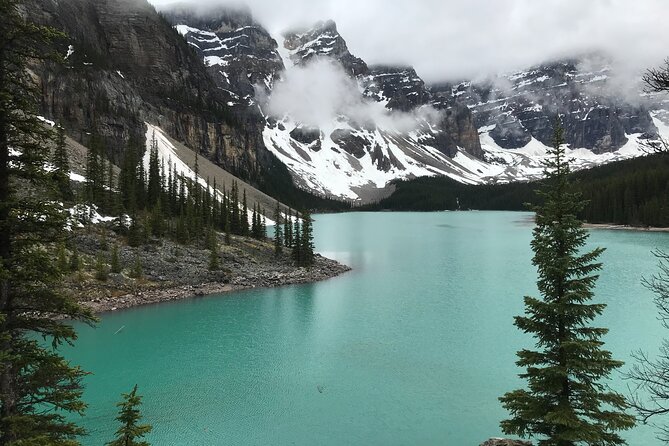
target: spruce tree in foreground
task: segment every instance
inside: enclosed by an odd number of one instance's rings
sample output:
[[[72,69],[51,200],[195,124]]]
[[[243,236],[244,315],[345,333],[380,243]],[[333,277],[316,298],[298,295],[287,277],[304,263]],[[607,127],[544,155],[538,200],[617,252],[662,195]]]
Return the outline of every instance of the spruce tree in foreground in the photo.
[[[43,169],[48,159],[51,132],[35,117],[35,106],[38,102],[39,94],[27,66],[27,60],[41,58],[49,43],[61,35],[54,31],[25,21],[23,6],[18,0],[0,0],[0,445],[31,445],[70,446],[78,444],[76,437],[84,431],[73,422],[70,413],[81,414],[86,404],[81,400],[84,371],[71,365],[58,354],[58,346],[76,340],[76,332],[68,321],[77,320],[92,324],[94,317],[73,299],[57,291],[62,274],[57,264],[57,256],[50,249],[63,240],[63,228],[66,216],[61,204],[43,198],[56,191],[52,176]]]
[[[550,157],[545,163],[546,184],[540,192],[545,204],[536,207],[536,224],[531,245],[534,253],[533,262],[538,271],[538,287],[542,298],[525,297],[525,315],[515,317],[515,326],[536,338],[536,350],[519,350],[517,364],[525,370],[520,376],[527,381],[527,388],[509,392],[499,399],[512,417],[500,424],[506,434],[537,437],[539,446],[571,446],[578,445],[603,446],[625,444],[617,432],[634,426],[634,418],[624,412],[628,404],[623,396],[608,389],[602,381],[623,363],[612,359],[611,353],[603,349],[601,338],[609,330],[591,326],[592,321],[604,310],[605,304],[590,304],[600,264],[595,262],[603,250],[599,248],[583,253],[579,250],[586,244],[588,234],[576,216],[585,206],[579,194],[573,192],[568,180],[569,168],[565,155],[562,126],[558,122],[555,129],[554,146],[549,152]]]
[[[149,443],[141,439],[151,432],[153,426],[146,424],[139,424],[142,417],[139,408],[141,404],[141,396],[137,395],[137,384],[130,393],[122,394],[123,400],[116,405],[119,409],[119,414],[115,419],[122,424],[115,433],[116,437],[113,441],[106,443],[107,446],[149,446]]]

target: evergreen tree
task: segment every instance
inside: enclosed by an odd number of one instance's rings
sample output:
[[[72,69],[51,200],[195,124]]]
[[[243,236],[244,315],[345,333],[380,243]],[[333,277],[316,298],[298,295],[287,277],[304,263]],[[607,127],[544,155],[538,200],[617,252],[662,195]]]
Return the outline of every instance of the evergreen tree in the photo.
[[[229,246],[231,243],[231,234],[230,223],[231,217],[228,213],[225,217],[224,227],[225,235],[225,244]]]
[[[243,193],[243,197],[242,202],[240,219],[241,233],[240,235],[247,236],[249,235],[248,209],[247,202],[246,191],[244,188]]]
[[[16,0],[0,0],[0,445],[40,445],[67,446],[77,444],[75,438],[84,431],[72,421],[69,413],[81,414],[86,406],[81,400],[84,371],[71,365],[58,354],[58,346],[76,340],[76,332],[68,321],[75,320],[93,323],[93,316],[70,297],[57,291],[61,275],[55,256],[46,248],[49,244],[62,242],[66,215],[60,205],[43,197],[56,191],[51,177],[43,168],[48,159],[48,146],[51,134],[36,117],[35,105],[39,102],[40,93],[28,68],[28,61],[42,58],[51,41],[62,36],[54,30],[26,22],[23,2]],[[16,185],[19,177],[25,190],[17,194]]]
[[[235,234],[241,234],[242,230],[241,228],[242,224],[240,216],[240,210],[238,194],[238,186],[236,181],[233,181],[231,189],[230,197],[230,201],[229,205],[231,214],[230,217],[230,231]]]
[[[157,143],[154,132],[150,145],[148,178],[147,197],[147,205],[150,209],[156,206],[160,198],[161,192],[161,184],[160,169]]]
[[[79,257],[78,250],[75,245],[72,251],[72,255],[71,255],[69,264],[69,268],[71,272],[76,272],[80,271],[81,267],[81,262]]]
[[[143,268],[141,258],[138,251],[136,251],[133,266],[130,272],[130,277],[135,279],[139,279],[143,278]]]
[[[69,264],[64,243],[60,243],[58,247],[58,268],[62,274],[66,274],[69,270]]]
[[[266,239],[267,237],[267,225],[266,218],[264,214],[264,208],[261,214],[262,219],[260,225],[261,228],[260,233],[260,238],[262,239]]]
[[[276,204],[276,208],[274,210],[274,255],[278,256],[283,253],[283,218],[281,214],[281,205],[277,200]]]
[[[69,177],[70,171],[69,159],[66,146],[64,128],[61,126],[57,126],[56,144],[52,159],[53,169],[52,175],[60,196],[63,200],[68,201],[73,200],[73,193]]]
[[[210,246],[210,251],[209,262],[208,267],[209,271],[215,271],[220,269],[220,256],[218,248],[218,241],[219,240],[215,239]]]
[[[142,226],[139,221],[139,217],[134,216],[130,225],[128,232],[128,245],[132,247],[138,247],[142,245],[144,241],[144,236],[143,234],[144,230]]]
[[[164,236],[166,232],[166,218],[163,212],[161,201],[162,200],[158,200],[151,212],[150,222],[151,230],[152,235],[156,237],[160,238]]]
[[[573,192],[568,178],[569,168],[565,155],[563,131],[558,121],[555,126],[554,147],[549,152],[550,157],[545,163],[546,184],[540,193],[545,203],[536,207],[536,226],[533,232],[532,249],[534,253],[533,263],[538,269],[538,288],[543,298],[525,297],[526,315],[515,317],[515,326],[535,337],[537,350],[519,350],[517,365],[526,369],[520,376],[527,381],[528,388],[512,391],[500,398],[503,405],[511,414],[511,418],[500,423],[505,434],[537,436],[539,446],[610,445],[625,444],[616,431],[632,428],[635,418],[623,412],[628,406],[624,397],[607,389],[601,381],[623,364],[611,358],[611,353],[603,349],[601,338],[608,330],[590,326],[594,318],[602,313],[606,305],[589,303],[594,295],[593,290],[601,264],[595,262],[603,250],[599,248],[585,253],[579,252],[589,236],[576,216],[585,206],[579,194]]]
[[[119,409],[119,415],[115,418],[121,425],[116,432],[116,438],[112,441],[105,444],[108,446],[149,446],[148,442],[139,440],[151,432],[152,426],[145,424],[139,424],[142,417],[139,408],[141,404],[141,396],[137,395],[137,386],[136,384],[131,392],[122,395],[123,400],[116,405]]]
[[[107,265],[101,253],[99,253],[96,257],[95,272],[95,276],[97,280],[104,281],[108,280],[109,272]]]
[[[313,221],[309,212],[305,211],[302,216],[303,221],[299,247],[300,252],[299,257],[299,261],[302,266],[311,266],[314,260],[313,229]]]
[[[111,258],[110,265],[111,263],[111,272],[117,274],[121,273],[122,271],[122,267],[120,262],[119,255],[118,245],[115,244],[112,249]]]
[[[123,159],[122,166],[118,181],[119,185],[119,192],[121,196],[121,201],[125,211],[133,215],[137,209],[137,162],[138,164],[136,144],[131,142],[125,152]]]
[[[295,264],[300,265],[302,260],[301,257],[302,252],[301,251],[301,238],[299,218],[296,211],[296,216],[295,221],[293,227],[293,236],[291,237],[292,259],[297,263]]]
[[[256,204],[254,203],[252,214],[251,234],[253,238],[258,238],[259,228],[258,230],[257,218],[258,216],[256,210]]]
[[[293,239],[292,216],[292,210],[288,209],[285,220],[284,229],[284,243],[286,247],[291,247],[293,243]]]

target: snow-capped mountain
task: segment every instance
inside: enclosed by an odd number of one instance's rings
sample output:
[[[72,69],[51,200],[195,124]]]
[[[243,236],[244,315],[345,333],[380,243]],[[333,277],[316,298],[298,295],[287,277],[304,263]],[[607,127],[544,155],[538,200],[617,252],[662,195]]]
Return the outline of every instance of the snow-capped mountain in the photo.
[[[269,92],[279,73],[285,69],[277,48],[277,43],[266,30],[256,23],[247,9],[218,8],[205,17],[194,12],[190,6],[174,6],[163,13],[172,23],[177,23],[176,30],[186,39],[188,43],[203,59],[205,65],[219,85],[220,90],[228,97],[228,106],[247,106],[253,103],[256,86],[260,86]],[[187,24],[197,24],[198,28],[192,27]]]
[[[288,32],[274,40],[248,14],[219,14],[216,19],[201,20],[191,14],[167,14],[173,24],[201,54],[209,68],[219,71],[222,86],[238,96],[230,102],[243,101],[260,106],[267,120],[263,135],[265,145],[290,171],[296,184],[317,193],[355,200],[370,200],[385,194],[392,180],[427,175],[445,175],[465,183],[504,182],[538,178],[541,174],[541,162],[551,141],[553,123],[558,113],[562,116],[575,168],[582,168],[643,154],[642,142],[667,132],[665,104],[656,98],[640,96],[624,99],[610,88],[611,68],[602,60],[589,59],[557,62],[483,81],[427,85],[412,67],[370,66],[350,52],[333,21],[320,22],[310,28]],[[309,67],[328,63],[351,81],[348,89],[338,93],[347,97],[337,104],[330,116],[313,120],[279,107],[266,107],[265,100],[272,104],[273,96],[286,93],[282,85],[298,72],[309,83]],[[339,83],[347,83],[335,76],[325,88],[340,89]],[[294,101],[318,100],[320,92],[305,98],[295,96]],[[269,95],[269,99],[258,96],[259,87]],[[251,97],[251,85],[255,85],[256,95]]]
[[[551,137],[551,126],[557,113],[562,114],[576,167],[584,167],[642,154],[640,143],[659,134],[668,136],[669,106],[661,97],[615,94],[615,69],[588,59],[552,63],[485,81],[427,85],[411,66],[371,66],[351,52],[331,20],[275,37],[254,20],[248,10],[224,8],[199,12],[185,6],[171,6],[159,13],[143,0],[43,2],[31,0],[28,10],[35,21],[65,30],[69,37],[59,50],[66,57],[66,67],[45,63],[34,68],[43,94],[40,113],[63,124],[69,135],[85,145],[93,133],[104,139],[111,159],[120,160],[129,142],[143,139],[147,122],[164,130],[166,134],[236,175],[274,194],[295,184],[314,193],[367,202],[389,193],[393,179],[440,174],[467,183],[525,180],[541,176],[540,163]]]

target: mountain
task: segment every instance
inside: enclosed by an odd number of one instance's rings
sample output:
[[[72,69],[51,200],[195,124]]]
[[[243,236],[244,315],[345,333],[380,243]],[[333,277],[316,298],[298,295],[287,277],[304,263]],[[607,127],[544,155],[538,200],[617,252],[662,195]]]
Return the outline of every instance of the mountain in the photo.
[[[590,58],[555,62],[477,82],[467,81],[427,85],[410,66],[371,66],[352,53],[332,20],[274,37],[254,19],[248,9],[223,7],[204,10],[176,4],[157,11],[144,0],[90,1],[29,0],[26,11],[35,21],[61,28],[69,35],[58,48],[66,58],[65,67],[49,63],[36,65],[35,70],[43,93],[42,114],[65,125],[69,135],[85,145],[94,133],[103,136],[110,157],[118,162],[130,140],[145,144],[148,124],[271,195],[298,200],[303,189],[317,195],[364,202],[374,201],[391,193],[395,179],[442,175],[467,184],[505,182],[533,179],[541,175],[541,162],[550,143],[552,123],[559,112],[564,118],[570,151],[578,169],[641,155],[643,142],[669,133],[668,105],[658,97],[616,94],[613,83],[617,73],[604,62],[593,63]]]
[[[553,122],[558,114],[562,115],[575,167],[579,169],[642,155],[644,142],[667,134],[667,103],[656,98],[635,94],[620,95],[610,84],[615,75],[605,58],[588,55],[578,59],[547,63],[533,68],[476,82],[468,81],[427,85],[411,66],[371,66],[351,52],[333,21],[325,21],[308,28],[289,31],[274,41],[266,38],[261,46],[255,46],[247,38],[246,56],[220,55],[229,71],[221,70],[223,78],[250,65],[244,60],[250,56],[275,61],[270,70],[263,70],[256,83],[270,98],[298,72],[305,82],[317,82],[322,72],[323,61],[330,61],[332,71],[341,70],[354,87],[338,91],[349,105],[334,109],[329,117],[312,122],[306,117],[266,108],[262,97],[256,96],[256,104],[265,109],[266,125],[263,134],[265,146],[288,167],[296,184],[315,193],[355,200],[370,201],[385,195],[392,189],[391,181],[398,178],[440,175],[468,184],[506,182],[539,178],[542,172],[541,163],[551,142]],[[211,19],[204,21],[166,11],[166,15],[178,30],[187,30],[186,37],[195,45],[195,38],[204,41],[213,32],[219,40],[228,38]],[[229,29],[260,26],[245,15],[247,22],[237,21]],[[296,102],[313,100],[320,92],[302,99],[299,90],[293,98]],[[325,88],[336,89],[341,81],[336,75]],[[309,75],[309,69],[320,65],[322,69]]]

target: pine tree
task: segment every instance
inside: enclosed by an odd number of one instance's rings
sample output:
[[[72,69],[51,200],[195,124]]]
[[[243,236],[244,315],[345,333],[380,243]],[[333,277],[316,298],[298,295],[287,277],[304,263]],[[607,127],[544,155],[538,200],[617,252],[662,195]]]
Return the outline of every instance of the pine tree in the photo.
[[[259,228],[258,230],[257,218],[258,216],[256,210],[256,204],[254,203],[252,214],[251,234],[253,238],[258,238]]]
[[[66,146],[64,128],[61,126],[57,126],[56,144],[52,159],[53,169],[52,175],[60,196],[63,200],[68,201],[73,200],[73,193],[69,177],[70,171],[69,159]]]
[[[75,245],[72,251],[72,255],[71,255],[69,264],[69,268],[71,272],[76,272],[80,271],[81,267],[81,262],[79,257],[78,250]]]
[[[231,217],[228,213],[225,217],[224,227],[225,235],[225,244],[229,246],[231,243],[231,234],[230,223]]]
[[[159,160],[157,143],[154,132],[150,145],[148,178],[147,195],[147,206],[152,209],[159,201],[161,193],[161,182]]]
[[[245,188],[243,191],[243,197],[242,202],[240,219],[241,235],[246,236],[250,235],[249,234],[248,211],[246,192]]]
[[[230,201],[229,205],[231,214],[230,217],[230,231],[235,234],[242,235],[242,230],[241,228],[242,224],[240,216],[240,211],[238,193],[238,186],[236,181],[233,181],[230,196]]]
[[[160,198],[153,208],[151,212],[150,220],[151,232],[153,236],[160,238],[164,236],[166,232],[166,220],[163,211],[162,206]]]
[[[58,291],[58,285],[62,277],[55,256],[47,249],[50,244],[62,242],[66,215],[60,204],[43,198],[56,192],[52,176],[44,170],[51,134],[36,117],[36,105],[39,101],[40,93],[28,68],[28,61],[42,58],[51,41],[62,36],[54,30],[26,22],[24,4],[16,0],[0,0],[0,445],[46,445],[63,446],[76,444],[76,437],[84,432],[68,414],[82,414],[86,406],[81,400],[84,371],[71,365],[59,355],[58,347],[76,339],[76,332],[68,321],[77,320],[92,324],[94,317],[72,298]],[[19,195],[15,188],[18,178],[23,178],[23,189]]]
[[[144,230],[142,226],[139,221],[139,216],[134,216],[130,225],[128,232],[128,245],[132,247],[137,247],[141,246],[144,242],[144,236],[143,234]]]
[[[550,157],[545,164],[546,184],[540,192],[545,204],[535,207],[537,225],[533,231],[532,249],[534,253],[533,263],[538,269],[538,288],[543,298],[525,297],[526,314],[515,318],[515,325],[521,330],[534,336],[537,350],[519,350],[517,365],[526,369],[520,376],[527,381],[528,388],[511,391],[499,399],[512,417],[500,424],[506,434],[525,436],[538,436],[539,446],[610,445],[625,444],[616,431],[632,428],[635,419],[623,411],[629,406],[623,396],[608,390],[601,381],[623,364],[611,358],[611,353],[603,349],[601,338],[608,330],[589,325],[604,309],[606,305],[588,303],[594,296],[593,289],[601,263],[594,263],[603,250],[599,248],[585,253],[579,252],[589,236],[576,216],[585,206],[579,194],[573,192],[568,178],[569,168],[565,155],[563,132],[558,121],[555,126],[554,147],[549,152]]]
[[[143,268],[141,258],[138,251],[137,251],[135,255],[133,266],[130,272],[130,277],[135,279],[139,279],[143,278]]]
[[[95,276],[97,280],[104,281],[108,280],[109,275],[109,271],[106,263],[101,253],[99,253],[96,257],[95,272]]]
[[[293,243],[293,239],[292,216],[292,210],[288,209],[285,220],[284,229],[284,243],[286,247],[291,247]]]
[[[313,230],[313,221],[309,212],[305,211],[302,216],[303,221],[299,247],[300,253],[300,264],[303,266],[312,266],[314,259]]]
[[[220,269],[220,256],[218,248],[218,241],[216,238],[212,243],[210,247],[210,251],[209,262],[208,267],[209,271],[215,271]]]
[[[301,255],[302,254],[301,249],[300,225],[298,216],[296,211],[296,218],[293,227],[293,236],[291,237],[292,259],[297,263],[295,264],[300,265],[302,260]]]
[[[267,225],[266,218],[264,214],[264,208],[261,214],[262,219],[260,225],[261,229],[260,234],[260,238],[263,239],[267,239]]]
[[[111,266],[111,272],[115,274],[118,274],[122,272],[122,267],[120,262],[119,255],[118,245],[115,244],[112,249],[110,264]]]
[[[58,268],[62,274],[67,274],[69,271],[69,264],[64,243],[60,243],[58,247]]]
[[[108,446],[149,446],[148,442],[139,440],[151,432],[153,426],[146,424],[139,424],[142,417],[139,408],[141,405],[141,396],[137,395],[137,386],[136,384],[130,393],[122,394],[123,400],[116,405],[119,409],[119,414],[115,419],[122,424],[116,432],[116,438],[112,441],[105,444]]]

